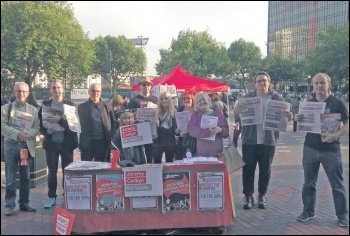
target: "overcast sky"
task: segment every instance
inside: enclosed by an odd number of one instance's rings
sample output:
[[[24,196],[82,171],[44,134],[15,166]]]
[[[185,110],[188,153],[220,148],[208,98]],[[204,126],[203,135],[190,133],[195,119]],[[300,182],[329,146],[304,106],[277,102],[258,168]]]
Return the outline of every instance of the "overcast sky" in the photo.
[[[189,29],[193,31],[202,32],[208,30],[211,36],[219,42],[225,43],[227,49],[232,42],[241,38],[254,43],[261,48],[262,54],[266,56],[266,51],[268,16],[268,1],[247,1],[243,2],[223,1],[196,2],[188,1],[184,2],[162,1],[159,2],[147,1],[140,2],[136,1],[112,1],[108,2],[102,1],[93,1],[89,2],[85,1],[70,1],[73,5],[75,17],[89,36],[92,39],[100,35],[104,36],[109,35],[116,36],[123,35],[128,38],[136,38],[140,36],[144,38],[149,38],[147,48],[148,70],[148,75],[156,75],[155,64],[160,60],[159,49],[169,49],[172,40],[177,38],[180,31]]]

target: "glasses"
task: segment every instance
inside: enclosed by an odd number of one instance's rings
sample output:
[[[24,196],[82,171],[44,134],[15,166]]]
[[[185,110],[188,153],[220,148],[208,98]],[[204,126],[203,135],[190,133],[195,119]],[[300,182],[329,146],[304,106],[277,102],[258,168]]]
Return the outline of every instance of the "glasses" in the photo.
[[[181,99],[186,100],[191,100],[193,98],[188,97],[184,97]]]
[[[53,87],[51,88],[53,89],[61,89],[62,87],[55,86]]]
[[[267,83],[268,80],[257,80],[256,83]]]
[[[151,86],[151,84],[140,84],[143,86]]]
[[[102,91],[98,90],[89,90],[92,92],[96,93],[100,93]]]
[[[27,93],[29,91],[17,90],[14,92],[19,93]]]

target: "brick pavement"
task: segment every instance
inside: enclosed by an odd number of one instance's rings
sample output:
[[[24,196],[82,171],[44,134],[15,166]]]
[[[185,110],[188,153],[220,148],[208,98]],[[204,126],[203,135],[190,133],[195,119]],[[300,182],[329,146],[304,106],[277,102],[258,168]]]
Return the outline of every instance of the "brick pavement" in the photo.
[[[242,191],[241,170],[231,174],[236,217],[232,226],[226,228],[225,235],[251,235],[256,234],[263,235],[318,235],[322,234],[329,235],[349,235],[349,228],[338,226],[334,208],[331,190],[326,176],[321,166],[317,187],[316,218],[303,223],[296,221],[296,217],[302,212],[301,189],[303,182],[303,170],[301,164],[300,153],[300,147],[296,148],[286,145],[283,142],[278,145],[272,169],[272,174],[267,197],[267,201],[268,205],[266,209],[258,209],[257,206],[249,210],[243,210],[242,201],[243,196]],[[32,205],[38,209],[36,213],[19,212],[18,205],[15,210],[15,215],[8,217],[4,216],[4,199],[5,189],[1,189],[1,235],[32,235],[53,235],[54,208],[44,210],[43,206],[47,199],[47,188],[46,183],[31,189],[30,201]],[[348,136],[342,144],[344,174],[347,192],[349,193],[349,141]],[[59,188],[57,201],[57,205],[63,207],[63,191]],[[303,140],[302,135],[295,133],[290,135],[299,140]],[[62,174],[60,172],[58,183],[61,183]],[[79,159],[79,154],[77,151],[74,158]],[[187,231],[183,231],[183,233],[194,233]],[[290,157],[284,154],[285,153],[290,153]],[[116,234],[116,232],[110,232],[109,234]],[[205,234],[196,232],[195,234]]]

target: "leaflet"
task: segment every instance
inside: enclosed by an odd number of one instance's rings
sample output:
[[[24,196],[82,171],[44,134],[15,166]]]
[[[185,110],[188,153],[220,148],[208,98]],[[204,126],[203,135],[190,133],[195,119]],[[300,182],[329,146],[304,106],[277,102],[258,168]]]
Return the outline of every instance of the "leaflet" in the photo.
[[[290,111],[290,103],[268,99],[266,113],[264,118],[263,129],[267,130],[271,130],[280,131],[286,132],[288,123],[288,119],[285,115],[285,111]]]
[[[200,129],[212,128],[211,127],[217,126],[218,122],[218,117],[214,116],[209,116],[203,115],[201,119]],[[214,134],[209,137],[205,138],[201,138],[203,139],[210,140],[214,141],[215,139],[216,134]]]
[[[187,128],[189,121],[189,111],[185,111],[181,112],[177,112],[176,111],[175,116],[177,127],[178,128],[181,130],[181,134],[187,133]]]
[[[255,97],[239,98],[238,101],[239,106],[241,106],[240,116],[241,120],[241,124],[242,126],[256,124],[262,124],[263,122],[262,101],[262,97],[258,96],[260,97]]]

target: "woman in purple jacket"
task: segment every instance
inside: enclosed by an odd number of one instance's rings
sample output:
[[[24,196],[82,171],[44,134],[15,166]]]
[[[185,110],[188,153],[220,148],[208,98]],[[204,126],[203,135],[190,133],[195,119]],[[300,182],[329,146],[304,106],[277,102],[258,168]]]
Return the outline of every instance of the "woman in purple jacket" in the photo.
[[[194,109],[195,111],[190,120],[187,128],[189,133],[193,137],[195,137],[197,142],[196,151],[193,156],[213,157],[217,157],[218,153],[223,152],[223,138],[227,138],[229,135],[229,125],[224,115],[220,109],[212,110],[212,103],[210,97],[205,92],[201,92],[195,95]],[[218,121],[217,125],[209,128],[200,128],[201,121],[203,115],[210,116],[214,116],[218,117]],[[207,138],[215,134],[215,140],[208,140],[202,138]]]

